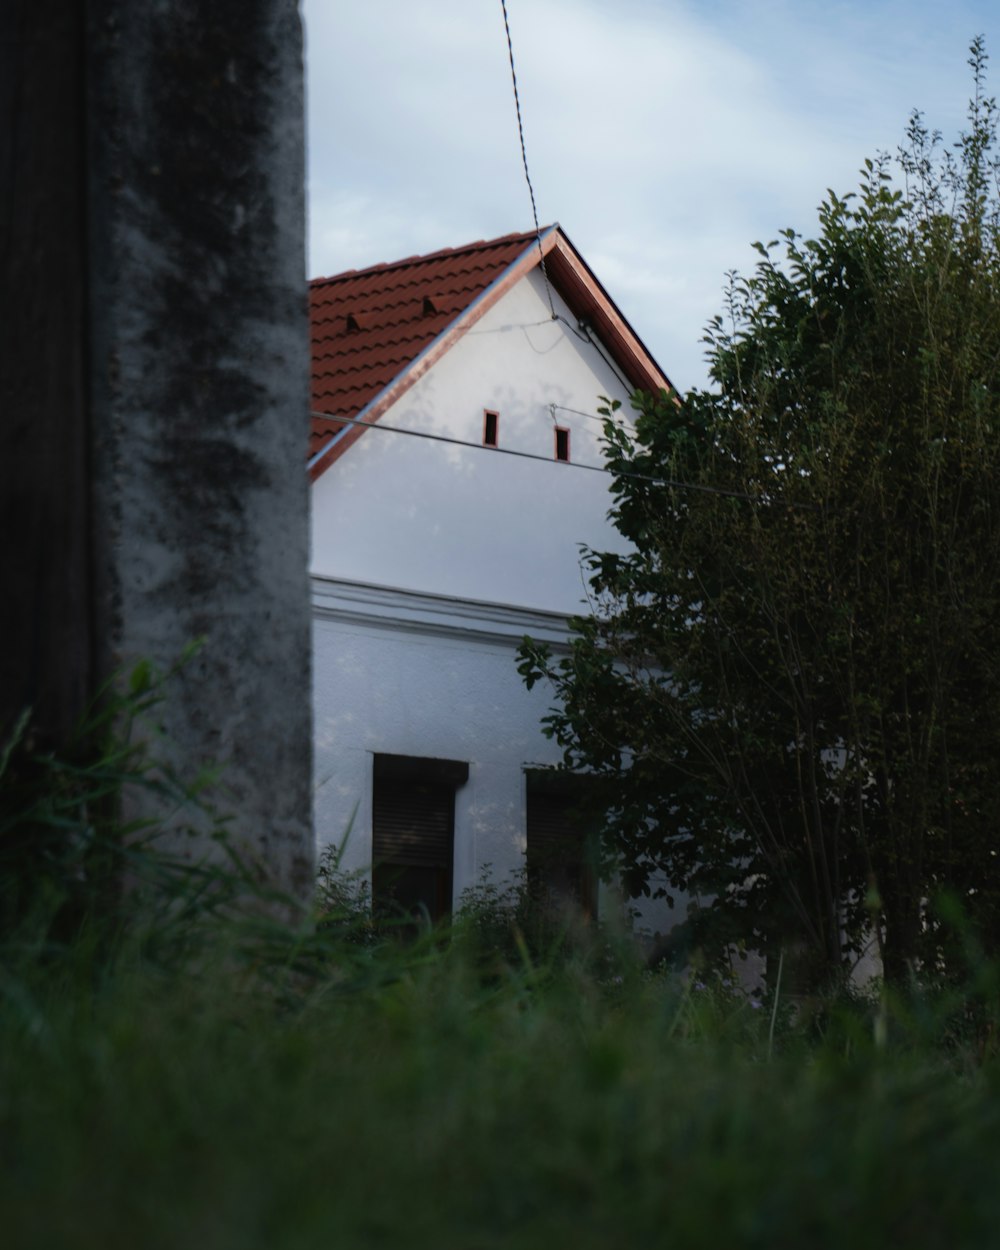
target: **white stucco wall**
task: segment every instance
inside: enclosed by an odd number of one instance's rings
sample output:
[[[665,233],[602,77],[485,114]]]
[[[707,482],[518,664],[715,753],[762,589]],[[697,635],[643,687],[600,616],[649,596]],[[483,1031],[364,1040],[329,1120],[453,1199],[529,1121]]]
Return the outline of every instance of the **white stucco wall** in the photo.
[[[366,869],[371,862],[371,805],[373,756],[376,752],[468,761],[470,779],[456,791],[454,896],[476,881],[487,863],[501,876],[521,864],[525,843],[524,767],[558,762],[558,752],[540,733],[539,722],[548,705],[545,690],[526,691],[516,671],[514,652],[525,630],[552,640],[564,634],[562,621],[535,613],[510,613],[495,605],[474,605],[341,583],[315,584],[315,819],[320,850],[348,836],[343,863],[347,870]]]
[[[515,652],[525,632],[559,649],[567,637],[565,619],[560,615],[318,578],[313,585],[315,656],[315,823],[320,854],[329,846],[343,846],[342,868],[348,873],[367,874],[372,860],[372,780],[374,755],[380,752],[468,762],[469,780],[455,792],[454,899],[479,881],[486,870],[498,881],[523,866],[526,841],[526,769],[559,763],[559,750],[540,733],[540,720],[548,708],[552,691],[541,685],[527,692],[516,671]],[[628,903],[641,930],[664,932],[686,915],[687,898],[680,898],[672,912],[663,901],[641,900]],[[602,893],[602,905],[622,906],[615,890]]]
[[[601,466],[598,395],[621,399],[627,412],[627,390],[591,344],[578,339],[564,323],[553,321],[538,271],[521,281],[383,416],[380,425],[444,434],[475,444],[467,449],[374,429],[364,434],[313,486],[313,571],[318,574],[456,596],[568,612],[579,611],[586,595],[577,552],[581,542],[602,550],[622,543],[605,519],[611,502],[607,474],[584,471],[579,465]],[[484,408],[500,412],[499,447],[543,455],[546,462],[523,460],[481,448]],[[571,429],[571,465],[554,460],[554,423]],[[576,321],[556,295],[556,309],[574,326]]]
[[[566,641],[566,616],[587,608],[578,546],[622,550],[623,542],[607,521],[609,476],[576,466],[601,466],[598,396],[618,398],[628,415],[627,388],[592,345],[552,318],[544,285],[537,271],[516,286],[385,414],[379,425],[444,434],[474,444],[463,448],[372,429],[351,446],[313,486],[315,821],[320,851],[347,838],[343,868],[366,871],[372,858],[371,816],[373,755],[381,753],[467,761],[470,779],[456,792],[454,898],[478,881],[487,864],[499,879],[522,865],[525,845],[525,768],[558,763],[559,750],[541,734],[540,722],[552,699],[546,686],[527,691],[516,670],[515,650],[526,633],[558,645]],[[546,457],[542,463],[499,454],[481,447],[484,408],[500,412],[499,446]],[[555,424],[571,431],[571,464],[555,462]],[[557,311],[575,326],[570,310],[554,295]],[[665,927],[657,913],[643,918],[649,928]]]

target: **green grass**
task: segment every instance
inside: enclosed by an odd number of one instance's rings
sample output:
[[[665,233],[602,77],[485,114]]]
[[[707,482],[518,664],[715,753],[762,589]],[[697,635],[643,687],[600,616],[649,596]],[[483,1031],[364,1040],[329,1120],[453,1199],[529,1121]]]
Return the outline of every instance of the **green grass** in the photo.
[[[139,669],[124,699],[105,708],[79,761],[0,753],[0,1239],[3,1250],[295,1250],[315,1247],[608,1248],[637,1246],[794,1248],[994,1246],[1000,1233],[1000,1063],[997,1059],[1000,971],[969,946],[967,985],[869,1005],[855,1003],[794,1011],[641,969],[626,950],[592,947],[533,922],[523,894],[484,883],[471,896],[472,910],[454,930],[408,942],[368,918],[365,891],[324,864],[321,920],[294,932],[272,918],[283,910],[255,893],[253,873],[162,860],[145,824],[124,831],[113,822],[117,795],[138,786],[182,810],[203,801],[112,731],[123,713],[144,714],[158,699],[158,684]]]
[[[382,1246],[780,1246],[993,1245],[1000,1225],[1000,1069],[965,1050],[904,1033],[877,1047],[871,1022],[861,1010],[808,1032],[786,1026],[769,1042],[769,1013],[738,999],[627,971],[608,983],[570,955],[552,967],[522,966],[489,971],[446,942],[409,948],[273,941],[266,948],[243,942],[182,968],[157,969],[131,947],[110,966],[67,955],[4,974],[0,1012],[0,1207],[5,1247],[269,1248]]]

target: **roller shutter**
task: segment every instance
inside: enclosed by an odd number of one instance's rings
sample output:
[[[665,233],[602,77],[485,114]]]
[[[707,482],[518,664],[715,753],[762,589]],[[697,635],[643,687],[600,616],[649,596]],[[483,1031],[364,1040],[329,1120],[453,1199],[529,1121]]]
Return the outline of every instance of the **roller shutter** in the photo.
[[[454,811],[454,789],[443,785],[423,785],[412,782],[397,782],[391,785],[375,783],[373,796],[374,859],[376,863],[387,862],[410,865],[450,867],[453,855]]]
[[[373,779],[373,894],[376,907],[416,914],[426,913],[434,922],[451,911],[454,844],[454,790],[468,778],[468,765],[464,762],[389,755],[375,755]]]

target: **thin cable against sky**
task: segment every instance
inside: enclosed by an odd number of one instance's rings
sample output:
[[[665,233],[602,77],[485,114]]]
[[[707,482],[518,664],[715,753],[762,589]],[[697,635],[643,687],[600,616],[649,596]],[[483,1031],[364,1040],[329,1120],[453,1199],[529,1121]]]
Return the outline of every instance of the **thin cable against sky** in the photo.
[[[542,248],[540,226],[535,196],[528,167],[522,117],[511,36],[506,4],[506,0],[501,0],[509,57],[523,167],[530,197],[540,261],[541,270],[553,320],[557,317],[548,280],[544,253]]]

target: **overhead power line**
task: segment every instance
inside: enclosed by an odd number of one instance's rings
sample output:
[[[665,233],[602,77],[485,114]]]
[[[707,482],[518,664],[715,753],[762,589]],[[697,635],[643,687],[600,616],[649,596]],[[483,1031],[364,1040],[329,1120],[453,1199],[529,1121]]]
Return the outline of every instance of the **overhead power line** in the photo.
[[[541,232],[535,196],[528,165],[521,107],[506,0],[501,0],[511,73],[524,175],[529,191],[542,276],[550,309],[552,320],[561,321],[581,340],[590,343],[626,388],[630,390],[630,385],[615,364],[602,349],[598,341],[591,335],[589,327],[582,324],[578,328],[556,311],[551,287],[548,278],[546,262],[541,240]]]
[[[565,405],[554,403],[550,403],[548,406],[551,412],[557,410],[583,417],[587,419],[603,423],[607,418],[599,414],[576,409]],[[633,422],[623,413],[617,413],[616,422],[632,428]]]
[[[553,320],[557,316],[548,279],[544,253],[542,247],[540,226],[535,196],[528,167],[522,117],[511,36],[506,4],[506,0],[501,0],[509,57],[523,168],[529,192],[540,260],[540,265]]]
[[[549,456],[506,448],[488,446],[450,436],[386,425],[379,421],[371,422],[314,411],[310,416],[337,422],[347,426],[357,426],[480,451],[493,456],[503,455],[551,464],[560,464],[561,470],[574,469],[600,473],[610,476],[617,476],[664,486],[670,488],[722,496],[755,502],[759,502],[759,498],[743,492],[696,483],[692,483],[624,470],[614,474],[606,466],[590,465],[572,461],[558,461]]]

